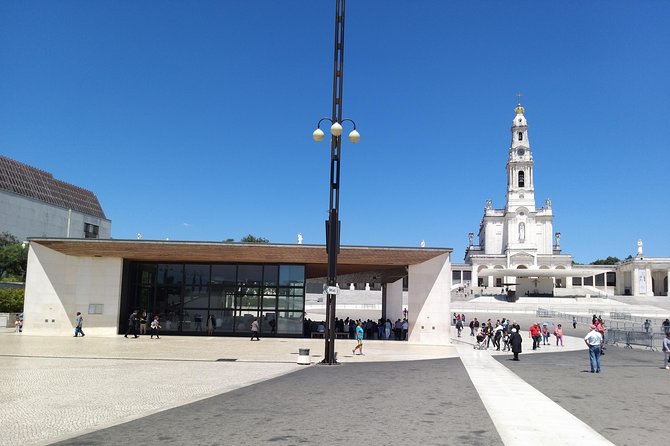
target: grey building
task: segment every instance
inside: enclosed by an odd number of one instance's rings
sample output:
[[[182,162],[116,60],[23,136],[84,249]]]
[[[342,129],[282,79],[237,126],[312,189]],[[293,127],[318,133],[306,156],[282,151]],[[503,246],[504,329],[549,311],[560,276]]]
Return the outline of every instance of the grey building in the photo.
[[[8,232],[23,241],[31,237],[53,237],[107,239],[111,238],[111,220],[107,219],[97,197],[90,191],[56,179],[49,173],[0,155],[0,232]]]

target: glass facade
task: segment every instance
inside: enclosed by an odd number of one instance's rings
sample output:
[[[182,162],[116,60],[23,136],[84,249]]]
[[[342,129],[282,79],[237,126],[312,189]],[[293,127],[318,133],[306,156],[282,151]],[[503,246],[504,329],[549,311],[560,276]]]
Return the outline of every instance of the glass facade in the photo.
[[[301,336],[303,332],[303,319],[305,304],[305,265],[168,263],[126,262],[124,266],[124,280],[119,329],[124,334],[128,324],[128,315],[135,310],[145,313],[148,321],[152,320],[154,315],[159,315],[162,327],[161,334],[197,335],[208,335],[208,319],[211,314],[213,321],[213,335],[250,335],[251,322],[258,317],[261,335]]]

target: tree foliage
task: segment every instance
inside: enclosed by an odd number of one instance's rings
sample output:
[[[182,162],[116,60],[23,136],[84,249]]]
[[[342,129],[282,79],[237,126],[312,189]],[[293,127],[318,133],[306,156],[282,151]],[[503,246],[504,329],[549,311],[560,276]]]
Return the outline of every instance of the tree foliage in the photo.
[[[24,289],[20,288],[4,288],[0,290],[0,313],[18,313],[23,311],[24,301]]]
[[[598,259],[592,262],[591,261],[591,265],[615,265],[621,262],[620,258],[609,256],[605,259]]]
[[[241,239],[240,241],[244,243],[269,243],[269,240],[265,238],[261,237],[256,237],[250,234]]]
[[[3,232],[0,236],[0,279],[7,281],[24,281],[27,267],[28,247],[23,245],[17,238],[7,232]]]

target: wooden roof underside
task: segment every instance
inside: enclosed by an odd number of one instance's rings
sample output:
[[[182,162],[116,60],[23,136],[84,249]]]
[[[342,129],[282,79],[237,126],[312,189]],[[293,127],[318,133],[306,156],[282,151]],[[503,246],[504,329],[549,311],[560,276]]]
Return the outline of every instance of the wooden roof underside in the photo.
[[[327,253],[324,245],[243,244],[239,243],[124,240],[68,239],[49,239],[33,238],[31,242],[70,256],[111,257],[135,261],[159,262],[266,263],[306,264],[306,279],[313,279],[327,276]],[[342,246],[338,257],[337,274],[341,281],[347,276],[347,282],[365,282],[386,283],[395,281],[407,275],[407,266],[418,264],[452,251],[448,248],[401,248],[379,247],[356,247]]]

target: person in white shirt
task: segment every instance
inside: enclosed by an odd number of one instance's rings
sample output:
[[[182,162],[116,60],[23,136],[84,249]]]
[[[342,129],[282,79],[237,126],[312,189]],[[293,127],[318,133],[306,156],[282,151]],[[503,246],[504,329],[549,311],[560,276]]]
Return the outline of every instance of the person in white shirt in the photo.
[[[670,332],[668,332],[665,337],[663,341],[663,348],[665,360],[665,369],[670,369],[669,363],[670,355]]]
[[[596,325],[591,325],[590,327],[591,331],[584,337],[584,341],[589,348],[589,354],[591,370],[591,373],[600,373],[601,369],[600,357],[601,355],[601,345],[603,341],[603,337],[598,331]]]

